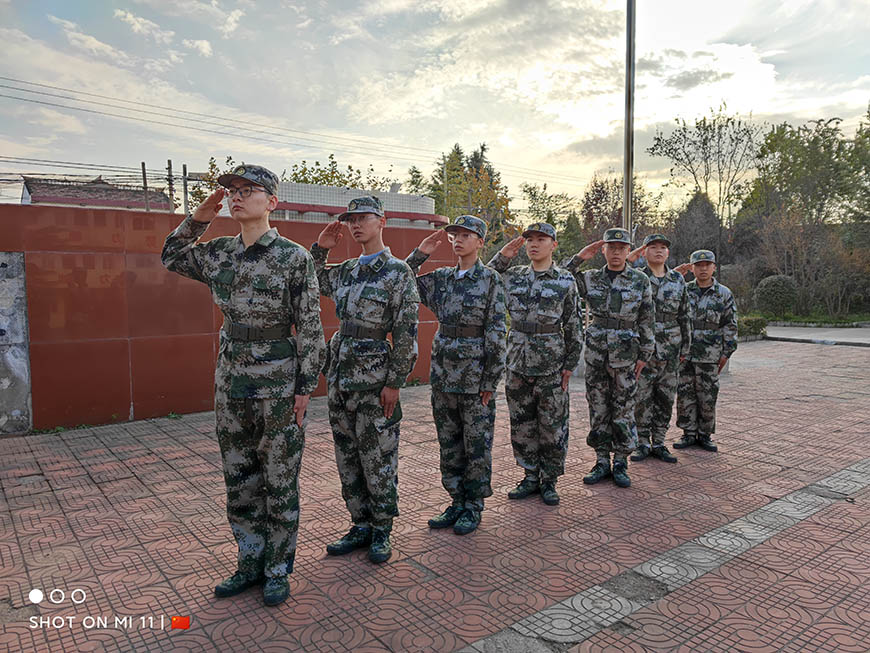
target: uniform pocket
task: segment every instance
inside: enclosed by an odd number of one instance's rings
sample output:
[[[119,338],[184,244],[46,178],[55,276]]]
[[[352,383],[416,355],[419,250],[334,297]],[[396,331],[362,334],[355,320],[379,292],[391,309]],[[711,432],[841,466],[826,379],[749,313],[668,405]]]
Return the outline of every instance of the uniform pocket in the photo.
[[[370,323],[381,325],[386,322],[387,310],[389,302],[389,295],[386,290],[375,287],[368,286],[363,289],[359,298],[356,303],[356,311],[350,310],[351,317]]]
[[[225,304],[229,302],[231,295],[232,284],[235,276],[235,270],[228,268],[223,268],[213,277],[213,281],[211,287],[215,301],[219,304]]]

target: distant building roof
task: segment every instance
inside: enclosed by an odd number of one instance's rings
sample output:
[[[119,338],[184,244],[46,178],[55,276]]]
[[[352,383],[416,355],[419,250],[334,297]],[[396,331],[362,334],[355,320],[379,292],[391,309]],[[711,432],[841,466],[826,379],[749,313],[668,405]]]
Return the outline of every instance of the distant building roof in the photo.
[[[146,208],[144,192],[142,188],[113,185],[99,177],[89,180],[79,180],[57,179],[25,176],[22,194],[22,204],[31,204],[142,209]],[[172,208],[169,197],[162,191],[149,189],[148,194],[149,209],[159,211],[168,211]]]

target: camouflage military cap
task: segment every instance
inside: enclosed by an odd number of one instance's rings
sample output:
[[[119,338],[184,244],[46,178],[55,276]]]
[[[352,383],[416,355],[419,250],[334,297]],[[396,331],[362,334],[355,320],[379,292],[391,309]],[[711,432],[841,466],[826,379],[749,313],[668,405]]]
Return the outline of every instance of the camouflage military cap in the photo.
[[[693,264],[701,262],[715,262],[715,255],[712,251],[708,250],[697,250],[691,254],[690,259],[690,263]]]
[[[609,242],[631,244],[631,238],[628,230],[620,228],[610,228],[605,231],[603,238],[605,243],[611,243]]]
[[[530,225],[525,229],[522,235],[523,237],[527,237],[533,233],[539,233],[550,237],[556,241],[556,230],[552,225],[542,222],[538,222]]]
[[[217,181],[221,186],[226,187],[235,180],[242,179],[246,180],[263,187],[272,195],[276,195],[279,183],[279,179],[273,172],[262,166],[242,164],[232,169],[229,173],[224,174],[219,177]]]
[[[657,241],[662,242],[667,246],[670,247],[671,243],[670,239],[665,236],[665,235],[657,233],[653,233],[645,237],[643,244],[645,246]]]
[[[377,197],[371,196],[362,197],[354,199],[349,202],[347,210],[338,216],[338,220],[342,221],[346,220],[347,216],[353,214],[364,214],[369,213],[374,214],[380,217],[384,217],[384,210],[381,202]]]
[[[487,226],[483,220],[477,217],[469,215],[461,215],[455,219],[453,223],[444,228],[448,232],[464,229],[473,232],[482,238],[485,238]]]

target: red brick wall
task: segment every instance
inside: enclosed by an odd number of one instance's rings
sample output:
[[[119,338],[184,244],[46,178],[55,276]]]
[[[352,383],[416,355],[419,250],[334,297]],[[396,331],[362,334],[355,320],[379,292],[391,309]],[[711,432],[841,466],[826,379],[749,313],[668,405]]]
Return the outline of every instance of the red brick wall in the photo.
[[[34,429],[104,423],[138,418],[211,410],[213,400],[213,372],[221,317],[204,285],[165,271],[158,257],[165,237],[181,220],[181,215],[109,210],[9,205],[0,205],[0,250],[25,252]],[[437,325],[431,312],[421,307],[419,337],[420,357],[411,377],[428,381],[431,342]],[[404,228],[387,228],[384,239],[394,254],[403,258],[430,231]],[[281,234],[307,247],[315,241],[322,225],[297,222],[274,221]],[[227,218],[219,218],[208,230],[205,239],[238,233],[235,223]],[[347,234],[329,258],[336,263],[360,252]],[[322,299],[322,313],[327,339],[338,328],[332,301]],[[423,269],[455,262],[446,241]],[[322,376],[318,394],[325,390]]]

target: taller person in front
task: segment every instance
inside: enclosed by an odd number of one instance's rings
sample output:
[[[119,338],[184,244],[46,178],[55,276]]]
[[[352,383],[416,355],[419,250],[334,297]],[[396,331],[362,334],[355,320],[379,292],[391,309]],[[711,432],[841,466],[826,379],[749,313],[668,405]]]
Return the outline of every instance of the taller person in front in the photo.
[[[546,223],[534,223],[493,257],[488,266],[502,273],[506,288],[507,306],[511,321],[508,340],[506,392],[511,424],[511,441],[516,462],[524,471],[524,478],[507,496],[512,499],[522,499],[539,492],[544,503],[555,506],[560,501],[555,482],[563,473],[568,444],[569,380],[579,361],[582,349],[582,328],[579,314],[577,288],[571,274],[553,264],[553,254],[557,246],[555,227]],[[510,260],[518,254],[524,243],[531,264],[510,267]]]
[[[227,499],[227,516],[239,549],[237,573],[215,586],[215,595],[224,599],[264,581],[264,603],[276,606],[289,596],[288,574],[293,571],[299,518],[298,478],[304,443],[304,417],[311,392],[316,388],[324,351],[317,281],[313,262],[305,248],[281,236],[269,224],[269,214],[277,205],[278,178],[269,169],[253,165],[240,165],[218,179],[222,187],[213,193],[166,238],[161,260],[169,270],[207,284],[223,316],[215,375],[215,409],[216,433],[221,452]],[[223,199],[229,203],[231,216],[240,225],[240,235],[197,242],[220,212]]]
[[[340,328],[328,344],[326,375],[329,413],[343,497],[354,525],[345,536],[327,546],[328,554],[340,555],[368,545],[368,559],[379,564],[391,556],[390,536],[393,519],[397,514],[397,481],[399,425],[402,414],[398,395],[417,359],[418,293],[414,275],[406,263],[394,257],[382,241],[386,220],[380,200],[374,197],[363,197],[351,201],[346,212],[324,229],[311,250],[322,294],[335,302]],[[341,241],[344,224],[348,228],[354,241],[362,246],[362,255],[331,267],[326,267],[327,253]]]
[[[625,264],[630,248],[630,234],[626,229],[612,228],[605,231],[603,239],[589,245],[574,256],[566,267],[575,274],[579,291],[592,315],[592,320],[586,333],[585,368],[586,395],[590,416],[590,429],[586,443],[596,451],[596,464],[583,481],[587,484],[593,484],[611,476],[618,487],[630,486],[627,457],[637,446],[637,433],[634,413],[638,378],[654,352],[654,309],[649,278]],[[602,250],[607,264],[600,269],[581,271],[579,266],[598,252]]]

